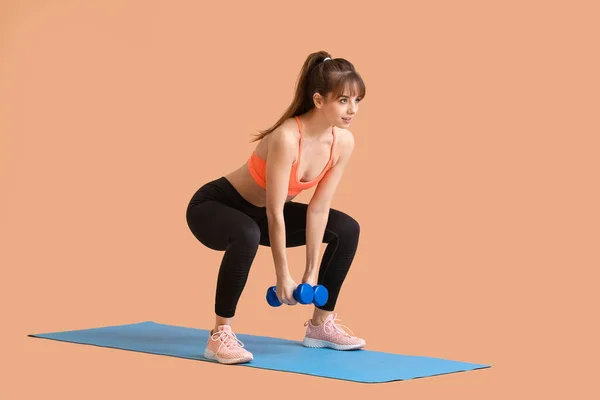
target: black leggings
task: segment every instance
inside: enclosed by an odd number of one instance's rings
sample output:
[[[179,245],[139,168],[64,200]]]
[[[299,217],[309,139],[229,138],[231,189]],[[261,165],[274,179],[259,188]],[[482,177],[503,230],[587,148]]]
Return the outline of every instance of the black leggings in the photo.
[[[268,224],[265,207],[257,207],[245,200],[224,176],[205,184],[196,192],[190,201],[186,213],[187,223],[194,236],[203,244],[211,249],[225,252],[219,269],[215,300],[215,312],[219,317],[228,318],[233,317],[240,297],[247,281],[248,275],[259,245],[269,246]],[[359,241],[360,227],[356,220],[340,211],[331,208],[322,243],[328,243],[321,262],[318,275],[318,283],[326,287],[329,293],[328,303],[318,308],[333,311],[341,288],[355,255]],[[286,231],[286,247],[294,247],[306,245],[306,218],[307,204],[290,201],[284,205],[284,216]]]

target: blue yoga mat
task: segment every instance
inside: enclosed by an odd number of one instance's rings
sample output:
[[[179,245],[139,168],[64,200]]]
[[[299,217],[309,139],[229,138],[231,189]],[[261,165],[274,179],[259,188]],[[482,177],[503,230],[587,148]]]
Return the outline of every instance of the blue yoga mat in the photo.
[[[411,379],[486,368],[491,366],[429,357],[405,355],[366,350],[338,351],[330,349],[305,348],[299,341],[271,337],[237,334],[247,349],[253,353],[254,359],[251,363],[233,365],[228,367],[238,367],[242,366],[289,372],[366,383],[377,383]],[[209,335],[209,330],[167,325],[150,321],[133,324],[49,333],[28,335],[33,337],[112,348],[212,362],[217,362],[203,358],[203,354]]]

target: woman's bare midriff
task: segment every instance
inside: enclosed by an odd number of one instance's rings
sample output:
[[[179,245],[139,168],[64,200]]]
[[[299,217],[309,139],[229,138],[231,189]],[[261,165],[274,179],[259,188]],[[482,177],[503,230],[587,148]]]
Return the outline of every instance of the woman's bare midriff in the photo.
[[[247,164],[243,164],[240,168],[229,173],[225,177],[246,201],[258,207],[266,207],[266,191],[254,181],[248,169]],[[288,196],[286,201],[292,200],[295,196]]]

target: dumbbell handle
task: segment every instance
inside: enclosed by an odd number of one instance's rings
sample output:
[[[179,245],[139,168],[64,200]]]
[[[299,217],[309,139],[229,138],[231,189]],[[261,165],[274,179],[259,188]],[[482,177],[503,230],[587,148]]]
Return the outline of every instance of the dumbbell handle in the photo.
[[[328,299],[328,291],[323,285],[316,285],[313,287],[305,283],[300,285],[294,290],[293,295],[296,301],[301,304],[308,304],[312,303],[318,306],[324,305]],[[276,294],[276,286],[272,286],[267,291],[266,299],[269,305],[274,307],[278,307],[282,305]]]
[[[293,293],[294,299],[299,303],[304,304],[308,304],[312,302],[313,296],[313,291],[309,284],[302,284],[297,286]],[[266,298],[268,303],[272,306],[277,307],[282,305],[278,298],[276,292],[276,286],[273,286],[268,289]]]

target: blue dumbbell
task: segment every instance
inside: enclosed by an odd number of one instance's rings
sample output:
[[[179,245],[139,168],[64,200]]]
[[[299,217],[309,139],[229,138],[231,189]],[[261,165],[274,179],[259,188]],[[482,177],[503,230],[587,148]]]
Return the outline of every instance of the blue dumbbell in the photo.
[[[313,294],[313,299],[312,303],[316,306],[322,306],[326,304],[328,300],[328,291],[324,286],[320,285],[315,285],[313,288],[314,296]]]
[[[328,291],[323,285],[316,285],[312,287],[308,284],[304,283],[297,286],[293,293],[293,295],[296,301],[301,304],[308,304],[312,303],[318,306],[324,305],[328,299]],[[280,307],[282,304],[277,297],[276,292],[276,286],[272,286],[267,290],[266,299],[269,305],[273,307]]]

